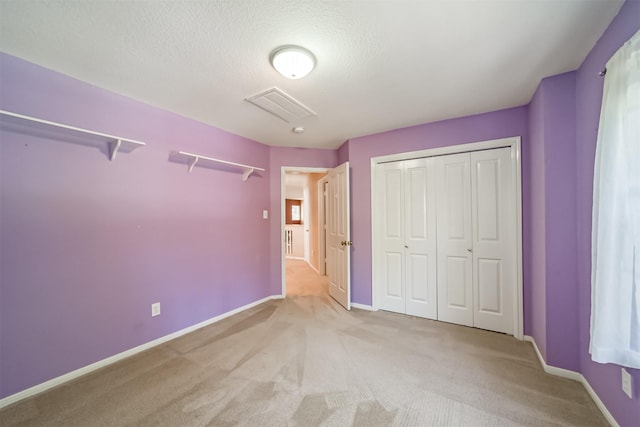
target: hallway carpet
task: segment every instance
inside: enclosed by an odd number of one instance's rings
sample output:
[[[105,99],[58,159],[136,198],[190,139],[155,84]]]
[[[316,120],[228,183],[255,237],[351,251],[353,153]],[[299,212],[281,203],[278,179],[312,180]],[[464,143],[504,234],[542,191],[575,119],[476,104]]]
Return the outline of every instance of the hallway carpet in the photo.
[[[576,382],[544,374],[530,344],[505,335],[392,313],[357,310],[347,312],[326,295],[326,281],[298,262],[287,262],[288,298],[268,302],[36,396],[0,410],[0,425],[50,426],[236,426],[484,426],[545,425],[604,426],[606,421],[581,385]]]

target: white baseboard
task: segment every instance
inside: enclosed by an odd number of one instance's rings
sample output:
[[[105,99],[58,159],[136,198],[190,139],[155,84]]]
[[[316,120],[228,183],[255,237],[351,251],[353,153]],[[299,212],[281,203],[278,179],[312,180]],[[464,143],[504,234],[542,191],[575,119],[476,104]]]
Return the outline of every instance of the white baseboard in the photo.
[[[312,262],[307,261],[307,263],[310,267],[311,268],[319,275],[320,275],[320,273],[318,269],[314,266],[310,263]]]
[[[371,305],[367,305],[358,303],[353,303],[352,301],[351,306],[351,307],[363,310],[371,311],[375,311]]]
[[[573,371],[555,367],[548,365],[542,356],[533,337],[525,335],[523,340],[531,342],[541,364],[545,372],[549,373],[549,374],[566,378],[580,382],[585,388],[588,393],[609,423],[613,427],[620,427],[616,420],[606,407],[595,391],[591,386],[587,380],[581,373]]]
[[[131,356],[206,326],[210,325],[226,318],[273,299],[284,298],[280,295],[270,296],[227,312],[199,323],[178,331],[109,357],[65,374],[1,399],[0,400],[0,409],[19,401],[50,389],[54,387],[72,380],[101,368],[112,364]]]

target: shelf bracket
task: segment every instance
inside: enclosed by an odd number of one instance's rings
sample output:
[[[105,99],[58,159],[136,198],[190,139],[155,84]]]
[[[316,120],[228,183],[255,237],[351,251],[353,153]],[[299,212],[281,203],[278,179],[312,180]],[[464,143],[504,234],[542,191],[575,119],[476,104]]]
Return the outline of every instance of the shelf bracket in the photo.
[[[191,173],[199,158],[197,157],[190,157],[188,161],[188,173]]]
[[[110,152],[110,159],[112,162],[115,158],[118,151],[122,144],[122,140],[121,139],[117,139],[117,140],[109,142]]]
[[[246,181],[250,175],[254,172],[254,168],[245,168],[244,170],[243,177],[243,181]]]

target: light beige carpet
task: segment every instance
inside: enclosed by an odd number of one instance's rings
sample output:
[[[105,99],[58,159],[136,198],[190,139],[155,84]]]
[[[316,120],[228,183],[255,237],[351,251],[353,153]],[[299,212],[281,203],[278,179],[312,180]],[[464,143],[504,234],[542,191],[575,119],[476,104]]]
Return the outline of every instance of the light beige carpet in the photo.
[[[131,425],[168,426],[319,426],[415,426],[608,425],[580,383],[544,374],[530,344],[500,334],[385,312],[346,311],[326,295],[326,282],[301,261],[287,261],[287,299],[268,302],[244,312],[29,399],[0,410],[0,425],[114,426]]]

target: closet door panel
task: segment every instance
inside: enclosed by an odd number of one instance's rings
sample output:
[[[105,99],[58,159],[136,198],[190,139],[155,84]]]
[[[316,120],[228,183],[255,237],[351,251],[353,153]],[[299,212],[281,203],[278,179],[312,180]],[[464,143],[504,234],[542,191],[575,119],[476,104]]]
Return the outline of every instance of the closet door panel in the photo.
[[[484,259],[480,258],[477,262],[478,269],[477,272],[477,284],[478,292],[477,311],[484,313],[501,313],[503,305],[502,297],[503,293],[502,268],[501,261],[493,259]]]
[[[385,294],[388,298],[393,300],[393,303],[404,306],[401,300],[404,296],[402,288],[404,263],[402,258],[404,258],[402,253],[387,251],[385,254]]]
[[[497,241],[500,237],[498,233],[499,229],[498,222],[501,218],[499,201],[500,195],[500,184],[499,177],[500,167],[499,160],[494,158],[475,161],[474,189],[475,211],[475,219],[474,224],[476,228],[476,236],[477,240],[486,242],[493,241]],[[478,159],[475,154],[473,159]]]
[[[405,230],[406,276],[406,314],[435,319],[437,316],[436,242],[435,175],[433,158],[425,158],[405,161],[404,185],[405,199]]]
[[[377,166],[376,172],[376,185],[379,203],[375,208],[380,214],[379,231],[379,247],[376,251],[376,267],[378,271],[377,275],[382,281],[378,295],[380,309],[402,313],[406,310],[404,282],[405,255],[404,240],[405,236],[403,178],[403,162],[393,162]]]
[[[444,201],[446,208],[445,212],[446,218],[442,218],[447,225],[446,230],[447,238],[452,241],[464,241],[468,236],[467,215],[466,211],[468,194],[467,185],[468,178],[467,167],[467,162],[454,162],[448,163],[449,159],[442,159],[444,166],[444,182],[445,188]]]
[[[467,289],[469,279],[467,272],[469,263],[467,257],[460,257],[450,256],[446,258],[446,282],[443,288],[445,292],[443,296],[446,300],[446,306],[452,308],[466,310],[470,304],[469,297],[469,293]]]
[[[472,252],[471,210],[470,154],[466,153],[435,157],[436,169],[437,201],[437,246],[438,320],[471,326],[473,321]]]
[[[427,171],[425,159],[410,161],[406,162],[405,177],[406,175],[405,188],[407,212],[406,220],[407,242],[424,242],[429,237],[427,231]]]
[[[383,178],[384,196],[383,216],[384,232],[384,239],[391,241],[401,242],[404,236],[403,229],[403,211],[402,207],[403,199],[401,190],[402,188],[402,169],[388,167],[384,172]],[[396,165],[387,165],[391,167]]]
[[[513,189],[511,179],[510,148],[502,148],[471,153],[472,185],[473,258],[474,308],[474,326],[495,331],[511,334],[514,332],[514,296],[516,285],[515,256],[516,251],[515,236],[515,213]]]
[[[411,312],[410,305],[428,304],[431,299],[429,295],[429,287],[428,285],[430,272],[428,266],[429,262],[428,255],[410,254],[407,258],[407,314],[419,315]]]

